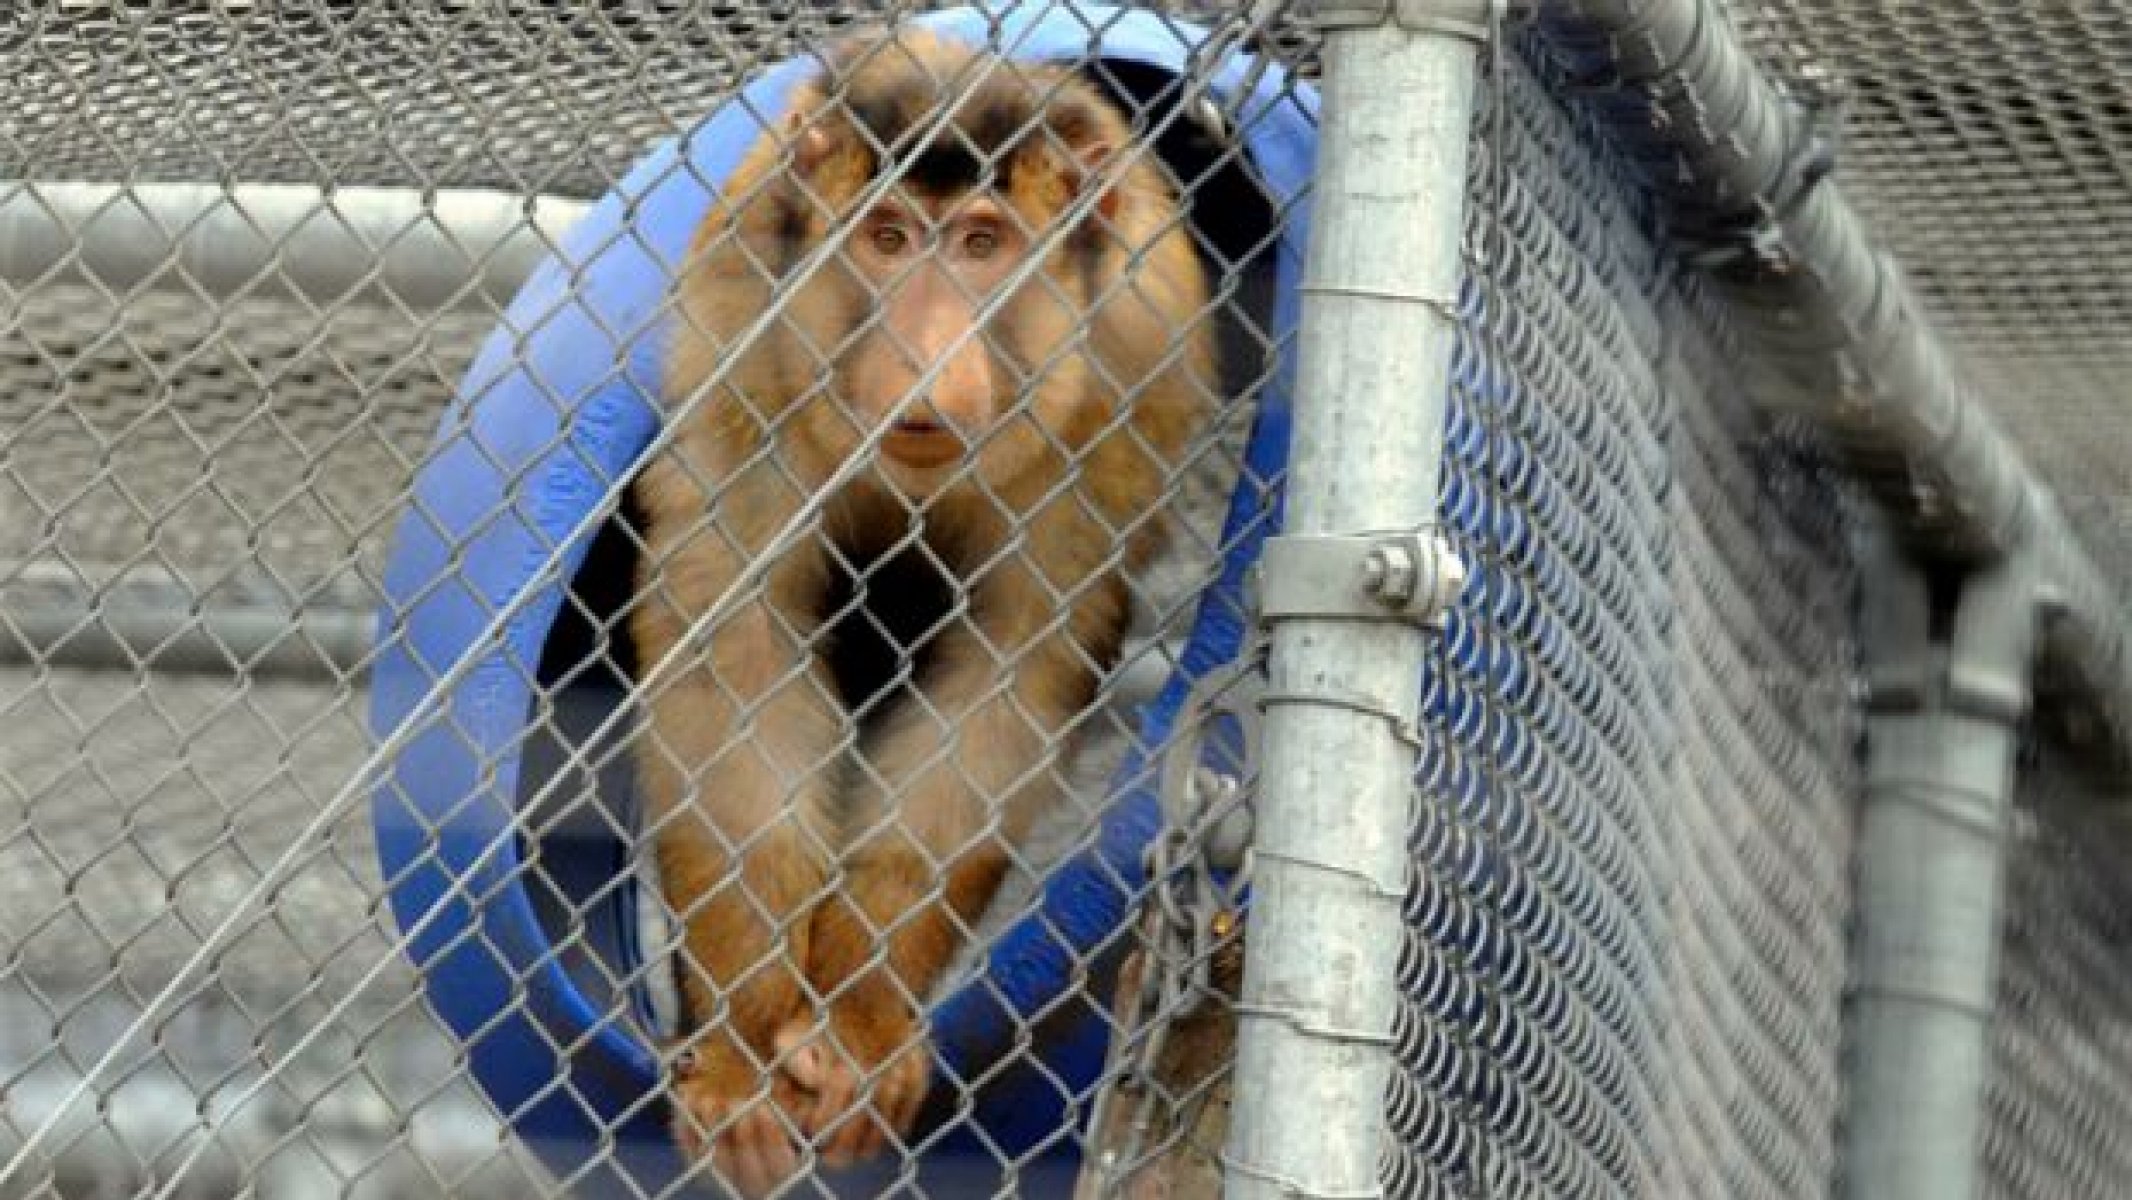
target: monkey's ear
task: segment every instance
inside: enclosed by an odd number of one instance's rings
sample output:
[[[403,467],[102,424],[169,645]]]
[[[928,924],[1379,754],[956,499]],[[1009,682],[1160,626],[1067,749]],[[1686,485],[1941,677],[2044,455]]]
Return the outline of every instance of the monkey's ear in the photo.
[[[793,160],[794,169],[803,174],[812,174],[830,157],[835,147],[835,140],[819,119],[806,112],[796,111],[787,115],[784,122],[783,136]]]
[[[1093,203],[1094,211],[1107,223],[1115,221],[1122,199],[1118,180],[1113,177],[1112,162],[1117,149],[1105,140],[1096,140],[1072,147],[1074,166],[1072,180],[1077,193],[1096,189]]]
[[[1119,127],[1116,116],[1107,116],[1107,108],[1091,94],[1068,94],[1055,100],[1044,114],[1053,146],[1062,155],[1065,179],[1077,197],[1095,188],[1094,209],[1106,223],[1115,220],[1122,205],[1121,182],[1115,161],[1120,141],[1131,136]]]

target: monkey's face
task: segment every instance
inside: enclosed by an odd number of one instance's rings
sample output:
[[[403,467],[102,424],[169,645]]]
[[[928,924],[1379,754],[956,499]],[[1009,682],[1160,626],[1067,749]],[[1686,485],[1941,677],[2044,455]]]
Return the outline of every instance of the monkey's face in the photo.
[[[1006,68],[975,72],[973,52],[927,38],[899,38],[892,52],[838,59],[832,72],[802,94],[780,128],[766,132],[700,233],[701,260],[681,286],[688,331],[669,373],[677,389],[723,373],[731,437],[754,443],[773,438],[788,460],[840,464],[867,445],[881,476],[910,494],[924,497],[968,481],[1005,499],[1033,479],[1069,472],[1147,365],[1105,352],[1104,281],[1147,273],[1117,234],[1121,192],[1107,166],[1132,137],[1123,120],[1071,72]],[[767,305],[776,314],[769,335],[724,355]]]
[[[1011,381],[996,358],[988,310],[999,308],[1004,288],[1029,254],[1030,240],[1013,214],[984,192],[943,195],[899,189],[853,222],[846,246],[846,264],[863,300],[873,308],[839,374],[842,397],[863,430],[883,430],[880,445],[883,458],[917,478],[955,465],[985,437],[1012,398]]]
[[[1075,255],[1053,249],[1044,261],[1032,262],[1053,241],[1004,193],[982,188],[938,191],[905,186],[892,189],[880,203],[847,219],[840,269],[843,304],[809,306],[827,318],[842,310],[857,319],[843,331],[823,330],[823,344],[838,345],[831,398],[850,436],[878,436],[879,461],[888,479],[917,496],[970,480],[995,488],[1009,484],[1037,464],[1073,452],[1075,415],[1090,404],[1086,365],[1076,349],[1087,330],[1080,298],[1087,289],[1067,271]]]

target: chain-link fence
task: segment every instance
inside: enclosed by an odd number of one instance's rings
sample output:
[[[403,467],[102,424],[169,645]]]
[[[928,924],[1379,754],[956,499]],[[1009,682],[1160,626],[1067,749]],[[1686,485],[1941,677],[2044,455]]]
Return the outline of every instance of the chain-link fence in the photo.
[[[1402,1146],[1399,1195],[1797,1195],[1825,1188],[1831,1162],[1852,771],[1848,631],[1853,570],[1843,549],[1844,496],[1804,443],[1759,416],[1722,366],[1742,351],[1719,314],[1653,242],[1651,221],[1608,184],[1622,170],[1539,80],[1514,69],[1501,88],[1500,179],[1478,180],[1474,238],[1491,248],[1454,418],[1449,511],[1475,513],[1465,546],[1484,569],[1446,636],[1446,659],[1431,684],[1446,734],[1424,789],[1457,802],[1425,807],[1416,852],[1431,866],[1418,890],[1405,979],[1414,998],[1400,1056],[1412,1068],[1392,1103]]]
[[[1986,1159],[1986,1194],[1994,1196],[2107,1195],[2120,1186],[2126,1149],[2120,1132],[2127,1101],[2125,1074],[2127,1032],[2122,1009],[2126,901],[2118,858],[2126,836],[2119,820],[2103,813],[2112,793],[2054,748],[2038,747],[2025,777],[2015,851],[2011,859],[2003,976],[1996,1011]]]
[[[997,72],[941,81],[962,59],[818,61],[881,9],[614,1],[591,6],[31,5],[0,17],[0,888],[0,1195],[673,1195],[703,1148],[730,1173],[801,1171],[793,1194],[1053,1194],[1096,1161],[1114,1184],[1189,1142],[1214,1157],[1247,872],[1234,809],[1252,793],[1256,654],[1249,569],[1278,516],[1316,113],[1314,44],[1288,12],[1036,6],[928,19],[1014,50]],[[1757,407],[1756,343],[1707,283],[1609,131],[1609,92],[1526,32],[1491,55],[1475,146],[1440,520],[1473,575],[1428,661],[1385,1183],[1393,1196],[1815,1196],[1833,1187],[1859,722],[1852,538],[1865,510],[1802,420]],[[1975,31],[1939,13],[1882,24],[1776,3],[1735,6],[1753,45],[1790,77],[1849,82],[1867,211],[1978,350],[1991,395],[2023,396],[2030,353],[2105,405],[2109,376],[2008,311],[1981,251],[2105,292],[2110,274],[2026,255],[2015,185],[1948,207],[1934,188],[1954,100],[2029,114],[1965,137],[2064,168],[2059,227],[2120,208],[2097,95],[2014,103],[2074,67],[2009,66],[1998,99],[1912,79],[1907,57]],[[1985,1156],[1994,1195],[2109,1195],[2123,1154],[2114,846],[2091,802],[2108,792],[2054,743],[2024,779]],[[982,209],[976,258],[1031,243],[1020,277],[846,276],[936,225],[967,235],[971,211],[817,190],[763,241],[689,242],[768,128],[784,178],[842,153],[894,158],[898,129],[863,102],[884,71],[895,87],[1021,106],[1006,143],[971,143],[1010,202]],[[2086,454],[2068,508],[2106,560],[2122,461],[2112,441],[2010,399],[2002,414],[2047,467]],[[1114,410],[1109,425],[964,428],[954,397],[987,370],[1018,396],[1074,380]],[[1145,170],[1047,225],[1010,201],[1034,174]],[[1102,1103],[1187,1081],[1183,1119],[1091,1136]],[[1074,339],[1135,303],[1163,303],[1144,357]],[[800,79],[824,69],[823,128],[859,142],[822,151],[781,118]],[[943,347],[895,315],[920,291],[986,332]],[[1078,160],[1072,102],[1116,108],[1132,135]],[[967,436],[956,486],[852,463],[918,462]],[[932,418],[851,409],[888,382],[932,397]],[[1173,229],[1208,290],[1160,279]],[[2108,357],[2107,306],[2081,305],[2080,345]],[[1157,522],[1167,538],[1145,559],[1119,548]],[[2107,46],[2123,22],[2091,13],[2076,23]]]

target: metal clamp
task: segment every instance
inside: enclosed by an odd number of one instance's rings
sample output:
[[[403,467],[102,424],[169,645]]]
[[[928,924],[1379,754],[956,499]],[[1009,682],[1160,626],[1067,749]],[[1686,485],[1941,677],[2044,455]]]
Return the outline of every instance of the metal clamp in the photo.
[[[1463,589],[1467,576],[1464,564],[1432,525],[1409,531],[1352,535],[1283,535],[1269,538],[1263,549],[1257,577],[1257,609],[1262,621],[1307,617],[1404,621],[1430,628],[1438,627]]]
[[[1307,0],[1302,7],[1306,20],[1320,31],[1377,28],[1389,23],[1409,32],[1437,34],[1463,38],[1479,43],[1487,43],[1498,20],[1509,10],[1505,0]]]
[[[1944,631],[1936,634],[1932,594],[1922,572],[1883,547],[1873,589],[1867,594],[1862,631],[1869,710],[1878,713],[1923,712],[1934,709],[2005,722],[2017,722],[2030,706],[2032,687],[2032,664],[2041,610],[2034,564],[2021,555],[1969,572],[1960,582]]]

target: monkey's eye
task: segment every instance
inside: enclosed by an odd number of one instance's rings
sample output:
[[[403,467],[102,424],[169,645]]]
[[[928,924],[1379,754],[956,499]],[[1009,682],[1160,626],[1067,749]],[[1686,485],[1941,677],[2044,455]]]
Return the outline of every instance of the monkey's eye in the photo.
[[[910,243],[909,233],[900,225],[888,222],[874,224],[869,231],[868,236],[874,250],[883,256],[892,257],[899,255],[907,249]]]
[[[979,261],[987,260],[996,254],[1000,248],[1001,238],[997,230],[984,226],[979,226],[967,230],[962,236],[961,247],[963,254],[968,258]]]

